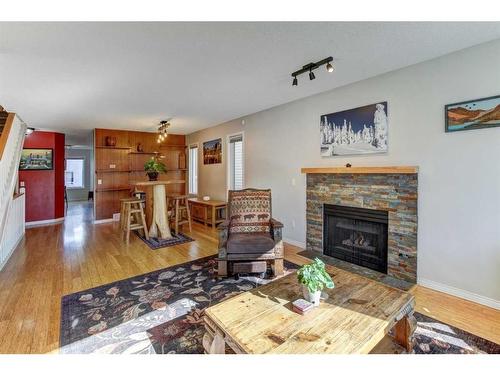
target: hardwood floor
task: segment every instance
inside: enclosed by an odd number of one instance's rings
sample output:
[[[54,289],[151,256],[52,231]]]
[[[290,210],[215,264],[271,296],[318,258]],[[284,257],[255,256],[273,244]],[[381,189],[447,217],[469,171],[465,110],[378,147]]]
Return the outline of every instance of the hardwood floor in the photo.
[[[216,233],[195,223],[191,235],[195,242],[152,251],[138,238],[131,236],[130,246],[126,246],[120,239],[117,223],[92,225],[91,220],[91,205],[70,204],[65,222],[57,225],[27,229],[25,238],[0,274],[0,353],[48,353],[58,349],[61,297],[67,294],[181,263],[194,259],[215,254],[217,249]],[[417,311],[496,342],[500,344],[500,311],[420,287],[413,289],[417,302]],[[296,254],[302,249],[286,244],[286,259],[299,264],[309,260]]]
[[[500,345],[500,311],[492,308],[439,292],[417,285],[410,292],[414,294],[416,301],[416,311],[438,320],[469,332],[494,342]],[[291,245],[286,245],[286,259],[298,264],[301,264],[309,259],[296,254],[303,250]]]

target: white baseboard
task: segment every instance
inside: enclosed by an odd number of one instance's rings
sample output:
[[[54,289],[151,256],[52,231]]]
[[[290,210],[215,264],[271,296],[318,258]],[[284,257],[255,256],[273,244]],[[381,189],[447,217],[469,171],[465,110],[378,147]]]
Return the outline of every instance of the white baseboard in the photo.
[[[305,249],[306,248],[306,244],[302,242],[294,240],[287,238],[283,238],[283,241],[287,243],[301,248],[301,249]]]
[[[26,227],[27,228],[50,225],[57,224],[62,222],[65,220],[65,216],[60,218],[45,220],[35,221],[27,222],[25,223]]]
[[[119,217],[118,219],[110,218],[108,219],[95,220],[94,219],[93,224],[100,224],[109,223],[117,221],[119,221]]]
[[[438,291],[458,297],[474,302],[490,307],[495,309],[500,310],[500,301],[471,292],[461,289],[442,284],[431,280],[419,278],[418,279],[417,283],[422,286]]]

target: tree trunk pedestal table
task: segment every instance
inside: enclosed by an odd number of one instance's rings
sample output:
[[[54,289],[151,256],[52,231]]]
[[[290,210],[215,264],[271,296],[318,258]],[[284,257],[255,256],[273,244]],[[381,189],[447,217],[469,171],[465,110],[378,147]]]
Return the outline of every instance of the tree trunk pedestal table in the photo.
[[[163,181],[143,181],[132,183],[137,188],[146,192],[145,206],[145,212],[146,220],[149,230],[149,236],[162,239],[170,239],[172,236],[169,226],[166,201],[166,185],[185,182],[182,180],[165,180]]]
[[[413,316],[415,300],[411,294],[364,277],[327,265],[327,270],[335,282],[335,288],[326,290],[327,298],[305,315],[300,315],[292,310],[292,301],[302,297],[302,289],[295,272],[252,290],[240,294],[206,309],[204,320],[206,332],[202,342],[206,353],[224,354],[228,347],[236,353],[257,354],[314,354],[318,353],[343,354],[376,352],[379,343],[389,338],[401,346],[408,352],[412,352],[413,336],[416,326],[416,320]]]

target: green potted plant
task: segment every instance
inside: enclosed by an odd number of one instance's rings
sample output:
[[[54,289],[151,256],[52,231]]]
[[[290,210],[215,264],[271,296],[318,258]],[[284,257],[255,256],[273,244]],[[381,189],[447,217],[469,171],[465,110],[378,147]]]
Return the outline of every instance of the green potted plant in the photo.
[[[311,264],[303,265],[297,272],[298,281],[302,284],[304,298],[316,306],[318,306],[320,302],[321,291],[325,288],[334,288],[334,283],[332,279],[325,269],[325,263],[316,257]]]
[[[150,181],[156,181],[158,178],[159,173],[163,173],[166,172],[166,166],[155,158],[153,157],[144,164],[144,169],[146,172],[148,176]]]

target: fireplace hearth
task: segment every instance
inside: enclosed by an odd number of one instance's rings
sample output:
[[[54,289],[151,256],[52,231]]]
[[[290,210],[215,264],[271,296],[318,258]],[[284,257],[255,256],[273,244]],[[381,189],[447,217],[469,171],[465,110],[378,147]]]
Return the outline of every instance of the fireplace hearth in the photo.
[[[323,226],[324,230],[323,237],[323,252],[324,254],[387,274],[388,244],[388,213],[387,211],[337,205],[324,204],[323,213]]]

